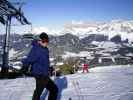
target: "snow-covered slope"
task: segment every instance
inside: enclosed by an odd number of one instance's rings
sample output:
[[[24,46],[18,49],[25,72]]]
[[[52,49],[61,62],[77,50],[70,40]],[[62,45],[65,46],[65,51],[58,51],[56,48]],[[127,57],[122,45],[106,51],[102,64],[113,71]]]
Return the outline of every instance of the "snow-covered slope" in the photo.
[[[102,67],[90,69],[90,73],[82,74],[84,73],[79,73],[71,75],[63,76],[57,78],[56,80],[56,84],[58,85],[60,93],[58,99],[59,100],[70,100],[71,97],[71,100],[133,100],[133,85],[132,87],[133,81],[133,67],[131,66],[111,66],[109,67]],[[31,98],[33,91],[35,87],[35,80],[32,78],[24,77],[26,78],[21,78],[10,80],[0,80],[0,100],[31,100]],[[41,100],[44,100],[43,96],[44,98],[45,91],[44,91],[41,97]]]

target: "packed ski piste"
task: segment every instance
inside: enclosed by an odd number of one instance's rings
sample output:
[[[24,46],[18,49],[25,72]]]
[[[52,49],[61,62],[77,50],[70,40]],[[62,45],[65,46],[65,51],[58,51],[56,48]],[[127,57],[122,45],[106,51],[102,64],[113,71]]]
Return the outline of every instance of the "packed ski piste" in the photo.
[[[107,66],[89,69],[89,73],[85,73],[79,72],[75,74],[70,75],[66,75],[58,77],[50,77],[54,80],[57,85],[59,89],[58,99],[56,100],[132,100],[133,98],[133,86],[132,88],[133,80],[133,66],[131,65],[120,65],[118,66]],[[34,91],[35,87],[35,82],[34,78],[30,77],[23,77],[21,78],[0,80],[0,100],[30,100],[32,99],[32,95]],[[43,98],[47,97],[48,92],[45,91],[48,91],[44,89],[43,94],[42,92],[41,99],[39,100],[48,100]]]

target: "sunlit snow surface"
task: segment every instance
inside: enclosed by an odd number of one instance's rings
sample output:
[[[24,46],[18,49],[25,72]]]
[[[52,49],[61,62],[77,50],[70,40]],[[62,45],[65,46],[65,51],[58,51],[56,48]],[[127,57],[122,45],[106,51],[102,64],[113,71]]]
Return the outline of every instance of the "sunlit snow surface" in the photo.
[[[60,93],[58,97],[58,100],[133,100],[133,66],[129,65],[131,66],[113,66],[96,68],[90,69],[90,73],[79,73],[71,75],[63,76],[59,77],[55,80],[59,88]],[[0,100],[31,100],[32,94],[34,90],[35,86],[35,82],[34,78],[30,78],[24,77],[25,78],[20,78],[9,80],[0,80]],[[44,98],[46,93],[44,91],[41,97],[41,100],[45,100]]]

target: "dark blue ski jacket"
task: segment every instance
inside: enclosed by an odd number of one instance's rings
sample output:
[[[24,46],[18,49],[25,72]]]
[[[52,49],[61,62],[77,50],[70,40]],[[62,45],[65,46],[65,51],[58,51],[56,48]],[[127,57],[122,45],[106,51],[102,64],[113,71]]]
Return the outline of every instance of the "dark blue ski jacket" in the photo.
[[[25,67],[25,65],[28,66],[26,65],[31,65],[31,73],[35,76],[39,75],[42,76],[48,76],[49,62],[49,51],[47,47],[42,47],[39,43],[38,45],[37,41],[33,41],[32,43],[32,47],[28,55],[25,59],[22,60],[22,63]]]

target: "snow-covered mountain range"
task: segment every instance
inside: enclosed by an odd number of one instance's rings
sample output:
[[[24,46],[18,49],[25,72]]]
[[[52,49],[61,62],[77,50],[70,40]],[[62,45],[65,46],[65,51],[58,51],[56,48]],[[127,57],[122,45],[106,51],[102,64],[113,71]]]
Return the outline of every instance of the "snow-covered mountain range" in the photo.
[[[64,25],[64,31],[63,29],[62,33],[73,33],[71,34],[76,35],[82,38],[83,37],[85,37],[89,35],[90,34],[101,34],[109,36],[109,38],[111,38],[115,36],[116,35],[121,35],[122,39],[122,40],[129,39],[129,41],[133,41],[133,21],[117,20],[113,20],[109,22],[75,22],[69,23]]]
[[[89,35],[90,34],[100,34],[109,36],[109,39],[115,36],[116,35],[121,35],[122,40],[124,40],[128,39],[130,43],[131,42],[133,41],[133,20],[111,20],[113,21],[100,22],[92,21],[94,22],[88,21],[74,21],[64,24],[63,28],[57,29],[59,30],[49,29],[48,28],[41,26],[43,27],[36,27],[33,29],[33,33],[39,33],[43,31],[44,31],[50,34],[51,35],[63,35],[67,33],[70,33],[79,37],[79,38],[83,38]]]
[[[50,37],[50,42],[49,46],[50,50],[50,56],[52,57],[59,56],[64,57],[76,55],[76,57],[83,57],[83,55],[90,58],[101,57],[127,57],[133,59],[133,21],[127,21],[113,20],[115,21],[101,23],[79,22],[81,23],[73,22],[65,25],[63,30],[62,30],[58,33],[48,33]],[[9,56],[10,58],[15,57],[17,57],[14,59],[17,59],[23,57],[28,52],[31,41],[32,40],[24,39],[22,35],[16,34],[11,34],[10,43],[10,49]],[[2,50],[3,42],[4,38],[3,35],[0,35],[0,47]],[[82,55],[83,51],[85,53]]]

